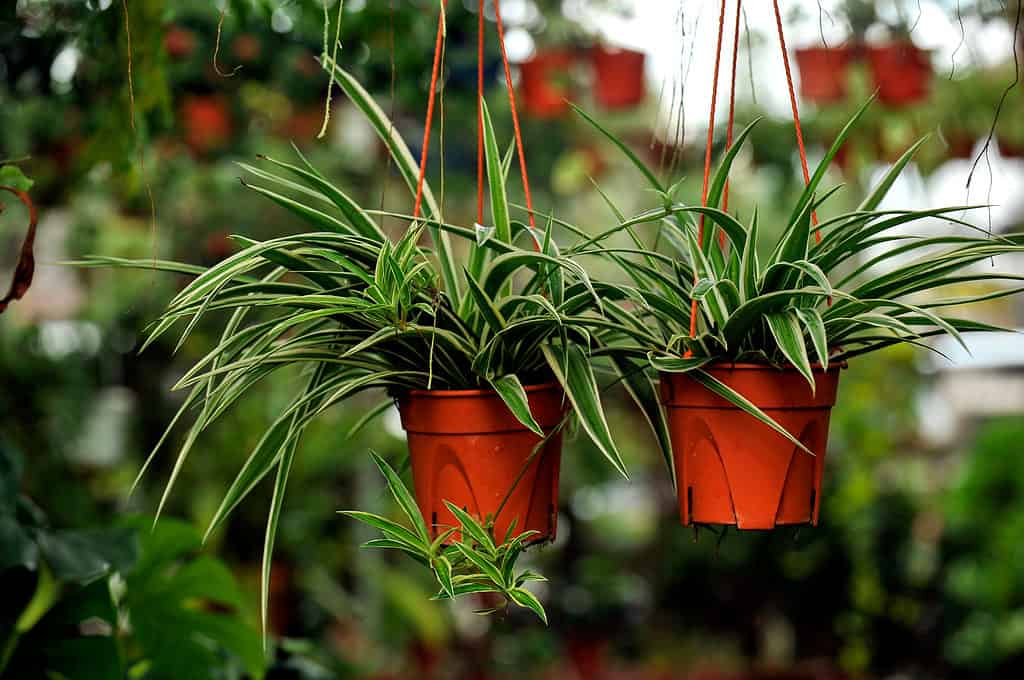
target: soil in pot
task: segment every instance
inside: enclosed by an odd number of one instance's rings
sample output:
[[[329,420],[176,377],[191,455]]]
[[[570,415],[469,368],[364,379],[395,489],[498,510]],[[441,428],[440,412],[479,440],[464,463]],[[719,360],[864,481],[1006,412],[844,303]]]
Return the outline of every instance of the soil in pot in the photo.
[[[566,114],[569,109],[568,100],[572,98],[571,77],[570,70],[575,60],[575,54],[567,49],[553,49],[538,52],[528,60],[520,64],[523,104],[527,112],[539,118],[555,118]]]
[[[553,540],[556,530],[562,435],[556,430],[564,418],[565,404],[563,391],[556,383],[526,388],[532,415],[549,436],[546,441],[522,425],[495,392],[488,390],[434,391],[412,391],[399,398],[399,406],[403,425],[407,433],[416,500],[432,537],[459,523],[444,503],[445,499],[482,521],[493,517],[495,538],[502,540],[514,520],[513,536],[531,530],[540,532],[532,542]]]
[[[809,454],[766,425],[711,392],[685,374],[667,373],[661,374],[661,399],[668,416],[682,524],[734,525],[739,529],[771,529],[779,525],[817,524],[830,414],[837,395],[839,367],[815,371],[816,391],[813,395],[805,379],[795,370],[782,370],[769,366],[749,364],[719,364],[704,370],[750,400],[805,445],[814,455]]]
[[[795,50],[795,57],[800,74],[800,89],[802,97],[809,101],[820,104],[845,100],[847,93],[847,83],[848,67],[854,55],[852,48],[843,46],[837,47],[826,47],[822,46]]]
[[[867,56],[873,79],[878,91],[878,98],[882,103],[894,106],[903,106],[919,102],[927,98],[930,88],[932,68],[928,53],[907,42],[898,42],[886,45],[867,47]]]
[[[614,48],[598,45],[592,49],[590,55],[595,77],[594,96],[598,104],[607,109],[616,109],[629,108],[640,104],[644,99],[646,90],[644,74],[645,54],[636,50]]]

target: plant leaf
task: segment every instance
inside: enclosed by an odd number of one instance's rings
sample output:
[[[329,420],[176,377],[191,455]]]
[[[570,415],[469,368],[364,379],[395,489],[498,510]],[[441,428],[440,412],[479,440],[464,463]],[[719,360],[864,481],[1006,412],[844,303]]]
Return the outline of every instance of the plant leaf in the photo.
[[[521,423],[539,436],[544,437],[544,431],[534,418],[530,410],[527,395],[518,377],[514,374],[509,374],[498,378],[490,379],[489,382],[515,417]]]

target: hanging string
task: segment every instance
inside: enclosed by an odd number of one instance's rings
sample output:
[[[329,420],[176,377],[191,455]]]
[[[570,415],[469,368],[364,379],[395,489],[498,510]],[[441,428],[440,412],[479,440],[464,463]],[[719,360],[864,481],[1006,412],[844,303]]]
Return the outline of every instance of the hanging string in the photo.
[[[531,234],[536,252],[540,250],[540,243],[537,236],[535,219],[521,132],[515,97],[514,87],[512,82],[510,65],[505,48],[504,31],[500,7],[500,0],[494,0],[495,16],[501,56],[505,75],[517,149]]]
[[[420,215],[426,169],[435,99],[443,43],[445,35],[445,11],[447,4],[447,0],[442,0],[442,6],[439,13],[438,24],[431,78],[420,165],[413,216],[417,219]]]
[[[733,147],[735,115],[738,51],[740,39],[740,21],[742,14],[742,0],[737,0],[732,61],[730,104],[727,128],[726,153]],[[724,189],[722,207],[723,212],[728,212],[730,189],[730,183],[727,177]],[[723,230],[719,232],[719,243],[724,249],[726,242],[726,236]]]
[[[773,1],[776,24],[787,82],[802,170],[805,184],[810,184],[808,164],[796,96],[783,28],[781,14],[778,0]],[[821,242],[821,238],[816,211],[812,211],[812,218],[816,242]]]
[[[482,225],[484,218],[484,159],[483,136],[483,116],[481,103],[484,97],[485,18],[484,13],[484,0],[479,0],[478,11],[478,55],[477,74],[478,84],[477,120],[477,224]]]
[[[726,9],[726,0],[722,0],[719,21],[716,55],[713,74],[712,93],[706,143],[702,195],[702,207],[707,207],[707,198],[709,187],[712,151],[714,140],[714,125],[717,102],[717,96]],[[697,301],[694,297],[691,301],[690,337],[695,339],[697,321],[698,305]],[[705,216],[702,212],[699,218],[698,243],[703,244],[705,230]],[[686,357],[692,356],[692,350],[687,350]]]

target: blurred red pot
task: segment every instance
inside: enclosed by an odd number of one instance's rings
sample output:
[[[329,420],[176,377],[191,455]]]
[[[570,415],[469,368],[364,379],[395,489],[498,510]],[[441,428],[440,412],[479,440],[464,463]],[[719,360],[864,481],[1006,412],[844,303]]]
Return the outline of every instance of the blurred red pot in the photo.
[[[645,80],[644,76],[645,54],[634,50],[621,49],[598,45],[591,50],[590,55],[595,77],[595,86],[594,95],[598,104],[608,109],[617,109],[633,107],[643,101],[645,94]]]
[[[997,140],[998,148],[1001,156],[1005,158],[1024,158],[1024,145],[1006,139],[1002,137],[998,137]]]
[[[800,74],[800,91],[804,99],[816,103],[829,103],[845,99],[847,92],[847,75],[848,67],[854,56],[854,50],[848,46],[795,49],[795,57]]]
[[[225,146],[232,136],[233,125],[227,101],[219,95],[187,95],[183,99],[180,109],[180,118],[184,141],[196,154],[204,154]]]
[[[532,115],[541,118],[555,118],[564,115],[569,109],[568,100],[572,95],[569,70],[575,62],[575,54],[567,49],[552,49],[537,52],[532,58],[520,64],[523,104],[526,111]]]
[[[899,42],[886,45],[867,47],[868,61],[875,84],[878,89],[879,101],[894,106],[902,106],[920,102],[928,96],[932,71],[931,63],[927,53],[908,42]]]
[[[197,42],[195,35],[192,31],[173,24],[166,28],[164,36],[164,48],[168,55],[173,59],[183,59],[188,57],[195,49]]]
[[[251,33],[244,33],[235,38],[232,44],[232,50],[235,56],[239,61],[246,62],[252,62],[259,58],[262,48],[260,39]]]

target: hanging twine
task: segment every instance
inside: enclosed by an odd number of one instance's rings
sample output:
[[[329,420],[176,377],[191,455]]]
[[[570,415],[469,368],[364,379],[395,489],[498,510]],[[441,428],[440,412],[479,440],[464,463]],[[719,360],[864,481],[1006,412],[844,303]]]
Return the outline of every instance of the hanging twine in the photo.
[[[794,84],[787,50],[778,0],[773,0],[775,19],[786,77],[801,165],[805,184],[810,184],[810,179],[808,165]],[[816,242],[820,243],[822,238],[818,226],[818,219],[816,211],[812,211],[812,218]]]
[[[720,14],[712,87],[712,94],[705,152],[702,197],[702,207],[707,208],[716,109],[717,96],[727,0],[722,0]],[[787,84],[803,176],[806,185],[810,185],[810,176],[795,90],[786,44],[778,0],[772,0]],[[726,153],[732,148],[734,137],[735,108],[738,53],[740,33],[740,21],[742,14],[742,0],[737,0],[731,72],[730,95],[730,104],[727,128]],[[698,301],[691,298],[690,339],[696,339],[698,308]],[[705,232],[705,213],[699,216],[698,243],[703,243]],[[722,209],[728,211],[730,185],[727,178],[723,192]],[[811,211],[816,241],[820,242],[821,238],[816,211]],[[719,244],[722,249],[726,247],[726,234],[719,232]],[[688,358],[694,355],[689,348],[683,355]]]
[[[532,238],[535,250],[539,252],[541,248],[537,233],[522,136],[510,66],[505,45],[504,29],[499,0],[494,0],[495,15],[499,45],[506,83],[515,137],[516,146]],[[445,11],[448,0],[443,0],[439,16],[427,110],[413,217],[417,218],[421,215],[423,189],[425,178],[436,92],[445,36]],[[477,78],[478,82],[477,105],[477,222],[482,223],[484,216],[484,166],[485,162],[483,138],[484,64],[485,27],[484,18],[484,1],[480,0],[478,4],[478,59]]]
[[[714,125],[717,103],[718,85],[724,30],[726,7],[726,0],[722,0],[718,27],[716,55],[713,74],[712,93],[706,143],[702,195],[702,207],[706,208],[710,176],[712,149],[714,141]],[[696,338],[698,306],[697,298],[691,298],[690,335],[691,339]],[[699,217],[698,244],[703,244],[705,232],[705,216],[702,212]],[[692,350],[688,349],[685,354],[687,358],[692,357]]]

